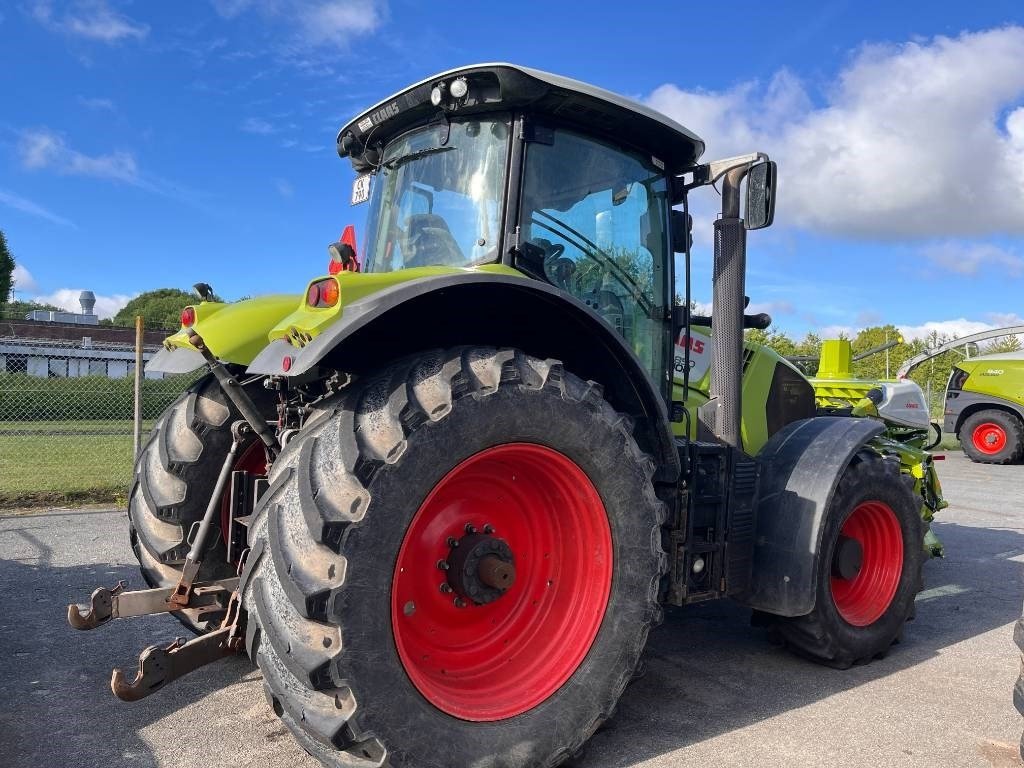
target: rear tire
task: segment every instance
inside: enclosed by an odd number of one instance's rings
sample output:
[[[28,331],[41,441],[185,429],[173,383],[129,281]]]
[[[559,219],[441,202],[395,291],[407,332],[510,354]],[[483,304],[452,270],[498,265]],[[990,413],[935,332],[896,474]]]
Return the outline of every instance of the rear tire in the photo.
[[[151,588],[176,586],[181,576],[181,567],[189,550],[187,539],[191,526],[203,517],[218,475],[232,443],[231,424],[241,417],[227,399],[215,378],[211,375],[200,379],[166,409],[157,421],[135,464],[135,479],[130,493],[128,513],[131,545],[139,562],[143,578]],[[220,529],[221,521],[218,516],[216,530],[211,533],[211,543],[197,578],[200,582],[235,576],[235,567],[226,561],[226,548]],[[217,627],[223,617],[223,607],[180,611],[173,614],[187,629],[200,634]],[[251,439],[239,450],[239,457],[253,456]],[[263,391],[252,388],[248,393],[266,403]]]
[[[636,446],[629,421],[604,401],[599,385],[576,378],[555,361],[541,361],[514,350],[466,349],[424,354],[356,384],[290,442],[276,462],[250,532],[251,551],[242,576],[242,606],[248,611],[247,648],[263,672],[268,700],[301,744],[325,765],[550,767],[568,760],[609,716],[635,670],[650,627],[661,617],[657,587],[667,565],[659,533],[666,513],[651,484],[656,463]],[[441,589],[455,577],[437,565],[442,559],[456,575],[462,572],[457,552],[474,552],[482,539],[497,552],[504,535],[516,568],[515,584],[489,602],[477,604],[466,586],[462,608],[453,603],[461,594]]]
[[[797,653],[833,667],[844,668],[883,656],[901,636],[905,623],[913,617],[915,597],[922,587],[923,535],[920,501],[900,473],[898,464],[866,451],[857,455],[840,480],[826,516],[818,567],[815,607],[808,615],[775,619],[775,624],[786,646]],[[835,573],[837,552],[849,538],[858,541],[862,554],[862,566],[846,578]]]
[[[959,435],[965,454],[973,461],[981,463],[1006,464],[1019,460],[1024,452],[1024,427],[1018,417],[1005,411],[993,409],[976,412],[967,417],[961,426]]]

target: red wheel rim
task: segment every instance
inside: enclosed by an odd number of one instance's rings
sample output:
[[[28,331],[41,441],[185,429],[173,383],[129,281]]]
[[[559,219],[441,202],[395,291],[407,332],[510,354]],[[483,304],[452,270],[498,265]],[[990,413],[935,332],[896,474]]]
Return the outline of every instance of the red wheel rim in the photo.
[[[263,444],[260,440],[255,440],[244,449],[237,459],[233,467],[233,471],[246,471],[257,477],[265,477],[267,473],[267,465],[266,454]],[[230,480],[228,485],[225,489],[221,501],[221,535],[226,546],[228,542],[230,515]]]
[[[1005,448],[1007,437],[1005,430],[999,425],[991,422],[987,422],[979,425],[975,428],[971,436],[974,447],[980,452],[991,455],[999,453]]]
[[[903,537],[899,522],[891,507],[880,501],[866,501],[856,507],[841,527],[841,535],[858,541],[863,553],[861,566],[854,578],[846,579],[831,575],[831,590],[834,602],[841,617],[848,623],[855,626],[866,626],[872,624],[884,614],[893,600],[899,584],[903,565]]]
[[[434,487],[415,515],[407,531],[396,562],[392,587],[392,623],[397,650],[408,676],[422,695],[441,711],[468,721],[494,721],[519,715],[543,702],[567,681],[585,658],[600,628],[610,595],[613,560],[611,534],[603,502],[587,476],[571,459],[547,447],[516,442],[487,449],[461,462]],[[489,604],[455,607],[456,594],[441,591],[448,577],[438,565],[453,553],[447,538],[464,536],[468,524],[483,532],[492,525],[494,536],[506,541],[514,556],[515,582],[503,595]]]

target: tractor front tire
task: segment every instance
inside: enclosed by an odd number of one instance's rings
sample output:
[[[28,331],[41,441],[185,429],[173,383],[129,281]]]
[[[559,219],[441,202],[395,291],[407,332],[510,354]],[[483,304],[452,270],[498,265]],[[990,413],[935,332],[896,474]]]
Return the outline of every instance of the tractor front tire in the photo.
[[[808,615],[790,618],[777,618],[774,623],[786,645],[796,653],[836,668],[844,668],[884,656],[894,642],[900,639],[905,623],[913,617],[915,599],[922,586],[924,551],[921,544],[924,533],[919,497],[915,495],[906,479],[900,474],[898,461],[885,460],[870,451],[860,452],[842,475],[826,515],[818,567],[815,607]]]
[[[964,420],[959,435],[964,452],[971,460],[979,463],[1006,464],[1020,460],[1024,452],[1024,427],[1020,418],[1008,412],[995,409],[989,409],[973,413]]]
[[[187,540],[191,527],[203,517],[219,473],[232,443],[231,424],[241,417],[223,392],[216,379],[209,375],[199,380],[166,409],[157,421],[136,462],[128,509],[130,540],[146,583],[152,588],[174,587],[180,580],[182,566],[190,548]],[[205,555],[197,580],[206,581],[232,577],[236,567],[226,561],[226,548],[220,530],[222,519],[218,516],[210,547]],[[191,631],[201,634],[219,626],[224,610],[207,608],[174,612],[174,616]],[[265,457],[258,440],[250,439],[239,451],[235,468],[265,473]],[[248,392],[265,404],[266,398],[260,389]]]
[[[534,359],[516,349],[470,348],[426,353],[364,379],[330,403],[283,449],[250,530],[251,550],[242,573],[242,605],[248,612],[247,649],[262,671],[268,701],[306,750],[327,766],[452,766],[553,767],[573,757],[609,716],[635,671],[650,628],[661,617],[657,585],[667,566],[659,535],[666,511],[653,488],[654,461],[637,447],[629,418],[615,412],[597,384],[577,379],[556,361]]]

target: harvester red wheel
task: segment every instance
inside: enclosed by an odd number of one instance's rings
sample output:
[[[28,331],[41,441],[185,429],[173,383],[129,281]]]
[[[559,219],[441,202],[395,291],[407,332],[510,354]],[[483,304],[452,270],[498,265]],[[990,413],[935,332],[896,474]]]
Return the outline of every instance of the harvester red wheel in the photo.
[[[857,455],[840,480],[826,515],[817,576],[816,607],[806,616],[776,619],[776,625],[788,646],[799,653],[832,666],[845,667],[884,655],[901,634],[905,622],[913,616],[914,600],[922,585],[921,569],[924,559],[920,501],[900,473],[897,462],[882,460],[878,455],[866,451]]]
[[[328,766],[354,764],[448,768],[455,765],[554,766],[573,756],[606,718],[633,675],[650,627],[660,616],[657,587],[667,564],[659,534],[665,511],[651,483],[656,464],[637,447],[630,420],[614,412],[598,385],[578,379],[556,362],[534,359],[516,350],[463,349],[424,354],[355,384],[288,444],[276,462],[250,532],[251,551],[243,575],[242,599],[249,616],[247,646],[263,672],[268,700],[306,749]]]
[[[182,564],[190,548],[186,540],[191,526],[202,518],[222,465],[232,442],[230,426],[239,416],[212,375],[199,380],[166,409],[157,421],[135,464],[135,477],[129,498],[130,539],[145,581],[151,587],[172,587],[179,582]],[[198,578],[203,581],[235,576],[235,567],[227,562],[223,537],[217,536],[205,558]],[[223,612],[187,610],[172,614],[191,630],[201,634],[218,626]],[[244,448],[236,467],[257,470],[266,466],[261,443],[255,441]],[[264,390],[251,387],[248,393],[268,410],[272,410]]]
[[[967,417],[961,426],[959,434],[964,451],[973,461],[983,463],[1006,464],[1020,459],[1024,453],[1024,425],[1015,415],[1005,411],[991,409],[976,412]]]

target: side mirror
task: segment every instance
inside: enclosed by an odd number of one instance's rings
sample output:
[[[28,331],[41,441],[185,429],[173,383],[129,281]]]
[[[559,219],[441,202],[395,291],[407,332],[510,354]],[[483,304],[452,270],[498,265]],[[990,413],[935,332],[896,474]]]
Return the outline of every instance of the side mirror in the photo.
[[[745,228],[749,230],[755,230],[767,227],[773,223],[774,215],[777,177],[775,161],[767,161],[753,166],[746,175],[747,186],[746,193],[746,207],[744,216]]]
[[[670,213],[670,220],[672,244],[672,249],[674,253],[685,253],[687,249],[692,243],[692,216],[682,211],[673,209]]]

